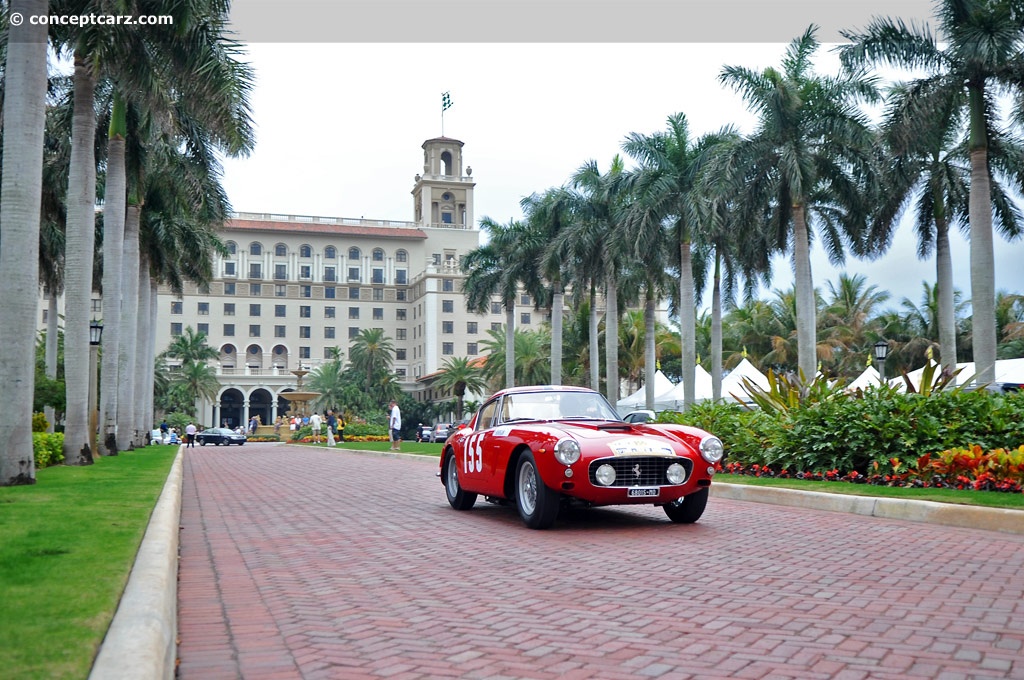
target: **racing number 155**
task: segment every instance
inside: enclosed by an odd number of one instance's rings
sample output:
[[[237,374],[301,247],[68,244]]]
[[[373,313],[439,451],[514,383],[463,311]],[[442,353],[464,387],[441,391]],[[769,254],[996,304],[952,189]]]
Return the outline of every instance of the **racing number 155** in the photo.
[[[464,473],[481,472],[483,468],[482,457],[482,444],[483,434],[479,433],[469,437],[466,446],[464,461]]]

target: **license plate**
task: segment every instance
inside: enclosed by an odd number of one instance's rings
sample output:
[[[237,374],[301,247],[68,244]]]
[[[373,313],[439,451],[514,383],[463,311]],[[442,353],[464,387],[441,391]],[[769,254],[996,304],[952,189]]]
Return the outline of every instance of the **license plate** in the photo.
[[[627,497],[657,497],[659,494],[659,489],[656,487],[653,488],[639,487],[637,488],[632,488],[628,489]]]

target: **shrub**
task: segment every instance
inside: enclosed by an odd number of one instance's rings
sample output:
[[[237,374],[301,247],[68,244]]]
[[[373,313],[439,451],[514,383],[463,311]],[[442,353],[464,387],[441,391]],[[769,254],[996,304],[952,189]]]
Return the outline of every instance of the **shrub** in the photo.
[[[32,432],[35,433],[46,432],[49,428],[49,424],[43,412],[34,412],[32,418]]]
[[[64,433],[33,432],[33,449],[36,468],[38,469],[62,463],[64,459],[63,451]]]

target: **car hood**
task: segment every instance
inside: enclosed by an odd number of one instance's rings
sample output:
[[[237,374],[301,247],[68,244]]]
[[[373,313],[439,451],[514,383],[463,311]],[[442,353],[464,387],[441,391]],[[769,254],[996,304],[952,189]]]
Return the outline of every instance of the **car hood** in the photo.
[[[576,439],[587,452],[605,445],[615,455],[657,455],[674,456],[697,448],[702,438],[708,434],[696,429],[684,426],[668,425],[635,424],[613,421],[553,421],[548,423],[538,424],[539,428],[548,430],[552,436],[559,437],[569,435]]]

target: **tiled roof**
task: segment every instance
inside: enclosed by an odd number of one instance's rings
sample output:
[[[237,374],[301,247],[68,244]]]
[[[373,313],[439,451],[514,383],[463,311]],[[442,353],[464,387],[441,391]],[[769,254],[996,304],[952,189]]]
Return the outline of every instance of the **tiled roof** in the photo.
[[[426,240],[427,234],[419,228],[383,226],[365,226],[349,224],[331,224],[316,222],[261,220],[229,219],[225,224],[224,229],[234,231],[262,231],[323,234],[343,236],[367,236],[388,239],[417,239]]]

